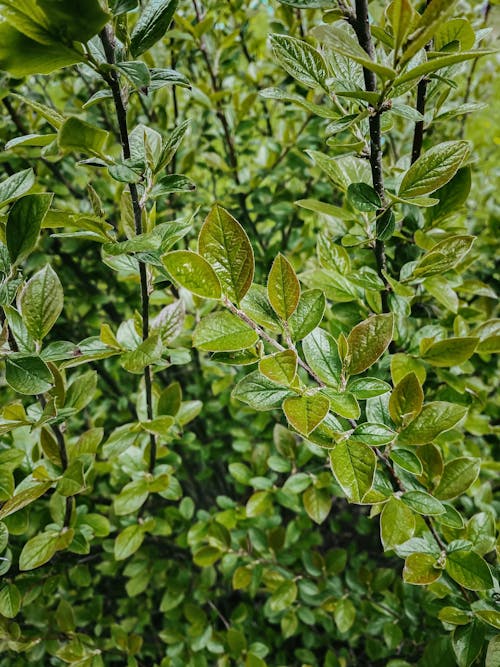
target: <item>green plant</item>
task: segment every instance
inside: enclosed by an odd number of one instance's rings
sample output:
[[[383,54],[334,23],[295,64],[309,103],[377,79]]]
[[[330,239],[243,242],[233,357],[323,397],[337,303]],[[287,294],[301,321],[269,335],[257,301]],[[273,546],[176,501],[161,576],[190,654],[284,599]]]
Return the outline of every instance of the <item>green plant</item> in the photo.
[[[126,664],[191,665],[269,664],[374,665],[497,664],[499,614],[497,609],[495,464],[490,447],[498,417],[492,362],[499,346],[495,294],[476,264],[491,262],[494,213],[482,202],[488,223],[483,230],[466,211],[475,163],[461,116],[479,110],[469,99],[477,58],[493,53],[480,45],[489,32],[445,1],[372,3],[370,24],[367,1],[283,0],[282,6],[152,0],[138,13],[135,0],[109,3],[2,2],[0,67],[7,71],[1,95],[11,123],[23,134],[6,142],[8,177],[0,185],[3,226],[2,262],[3,350],[8,397],[0,421],[2,586],[0,590],[1,637],[11,665],[24,664],[14,654],[25,652],[31,661],[92,665]],[[199,206],[207,212],[196,242],[192,239]],[[378,522],[383,551],[373,549]],[[265,51],[267,31],[276,67]],[[403,581],[394,575],[403,557]],[[469,79],[459,69],[471,61]]]

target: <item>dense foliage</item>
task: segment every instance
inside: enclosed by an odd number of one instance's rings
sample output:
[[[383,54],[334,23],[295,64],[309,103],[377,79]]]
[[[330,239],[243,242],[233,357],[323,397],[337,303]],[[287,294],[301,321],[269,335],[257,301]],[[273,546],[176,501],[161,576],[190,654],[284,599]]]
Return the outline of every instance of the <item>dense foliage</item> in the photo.
[[[499,124],[487,103],[495,97],[494,3],[404,0],[148,0],[0,0],[1,139],[0,228],[2,401],[0,423],[0,635],[1,665],[155,665],[163,667],[246,666],[498,667],[500,663],[497,517],[500,509],[495,446],[499,419],[497,357],[500,335],[495,289],[497,241],[493,145],[500,142]]]

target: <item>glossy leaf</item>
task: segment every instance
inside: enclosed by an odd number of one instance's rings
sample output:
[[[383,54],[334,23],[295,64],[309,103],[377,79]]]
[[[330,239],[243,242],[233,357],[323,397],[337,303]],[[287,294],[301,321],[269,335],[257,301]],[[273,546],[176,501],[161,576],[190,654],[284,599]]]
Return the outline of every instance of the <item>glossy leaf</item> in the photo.
[[[332,505],[332,494],[326,489],[319,489],[313,486],[309,486],[303,494],[302,501],[305,509],[308,515],[316,524],[320,524],[324,522],[328,516]]]
[[[441,367],[460,365],[469,359],[476,349],[479,339],[474,337],[458,337],[456,338],[450,338],[434,343],[426,349],[422,357],[426,361],[434,366]]]
[[[221,296],[221,286],[217,275],[208,262],[201,255],[188,251],[181,250],[168,253],[162,258],[164,266],[175,281],[198,296],[205,298],[210,298],[219,299]]]
[[[201,350],[217,352],[222,351],[230,352],[245,349],[250,347],[256,343],[258,339],[258,334],[244,322],[233,314],[225,311],[210,314],[201,320],[197,326],[193,334],[193,345]]]
[[[348,370],[350,374],[358,374],[371,367],[384,352],[392,339],[393,331],[393,317],[391,313],[388,315],[375,315],[360,323],[354,327],[347,338],[350,356]]]
[[[36,245],[43,220],[50,206],[52,199],[52,195],[48,194],[39,194],[37,195],[27,195],[16,201],[10,210],[5,229],[7,245],[12,263],[20,263],[29,255]]]
[[[48,334],[57,320],[62,310],[64,297],[63,288],[57,275],[48,263],[44,268],[37,272],[25,285],[19,297],[19,304],[24,323],[29,332],[34,339],[40,341]]]
[[[321,328],[316,328],[303,339],[302,343],[302,347],[306,361],[311,368],[320,379],[328,385],[337,387],[340,381],[342,366],[339,356],[336,342],[331,335]]]
[[[326,80],[328,76],[327,66],[321,54],[313,47],[305,41],[285,35],[279,34],[272,34],[270,38],[273,53],[280,65],[294,78],[306,86],[314,88],[319,86],[327,91]]]
[[[149,0],[139,19],[135,25],[131,35],[131,41],[130,46],[133,57],[137,57],[149,49],[163,37],[171,22],[178,3],[177,0]]]
[[[285,351],[264,357],[259,363],[259,371],[266,377],[276,383],[287,386],[291,384],[296,376],[297,366],[297,356],[295,352],[291,350],[285,350]]]
[[[424,553],[415,553],[410,555],[406,558],[403,573],[403,578],[405,582],[416,585],[428,585],[439,579],[443,571],[436,567],[436,557],[430,554]]]
[[[415,373],[411,372],[404,377],[396,386],[391,394],[389,402],[389,410],[391,417],[395,423],[399,425],[407,423],[416,417],[422,409],[424,396],[422,388]]]
[[[307,436],[322,422],[328,413],[330,404],[327,398],[317,392],[316,394],[308,396],[307,395],[291,397],[286,398],[283,403],[283,410],[289,423],[299,432]]]
[[[285,387],[280,387],[257,371],[255,371],[242,378],[233,389],[232,396],[245,403],[256,410],[268,410],[281,407],[283,400],[288,397],[293,395],[291,391]]]
[[[413,510],[419,514],[431,516],[438,515],[445,513],[445,508],[442,503],[431,495],[423,491],[417,490],[405,492],[401,497],[401,500]]]
[[[398,437],[398,443],[402,445],[424,445],[431,442],[440,434],[452,428],[463,418],[467,411],[467,408],[460,405],[440,401],[436,401],[424,405],[419,415],[407,426],[401,431]]]
[[[470,152],[470,144],[466,141],[448,141],[431,148],[415,161],[404,176],[400,186],[398,196],[404,198],[409,198],[427,194],[433,192],[451,180]]]
[[[479,475],[480,467],[480,460],[467,457],[458,457],[446,463],[440,481],[433,494],[441,500],[450,500],[464,493],[472,485]]]
[[[293,312],[288,321],[289,330],[293,341],[298,341],[303,339],[315,329],[320,323],[323,317],[326,306],[326,300],[323,292],[318,289],[310,289],[302,292],[299,299],[296,310]]]
[[[54,383],[53,377],[48,367],[39,356],[31,355],[29,356],[17,355],[7,358],[5,363],[6,369],[6,381],[17,392],[24,395],[32,395],[43,394],[51,389]]]
[[[0,183],[0,206],[4,206],[26,194],[33,186],[35,182],[34,172],[32,168],[28,168],[11,175]]]
[[[493,586],[493,579],[488,565],[484,559],[473,551],[457,550],[447,554],[446,563],[446,571],[450,577],[466,589],[476,591],[487,590]]]
[[[293,268],[288,260],[281,253],[275,258],[268,277],[267,290],[269,301],[273,309],[280,318],[284,320],[288,320],[298,306],[300,295],[300,284]]]
[[[364,443],[352,441],[344,441],[337,444],[330,453],[330,461],[333,473],[336,479],[350,502],[358,503],[362,502],[364,496],[372,488],[376,465],[376,456],[370,447]]]
[[[395,497],[391,497],[384,507],[381,514],[380,523],[381,540],[385,551],[392,549],[410,539],[413,535],[415,528],[415,517],[412,510],[401,500]]]

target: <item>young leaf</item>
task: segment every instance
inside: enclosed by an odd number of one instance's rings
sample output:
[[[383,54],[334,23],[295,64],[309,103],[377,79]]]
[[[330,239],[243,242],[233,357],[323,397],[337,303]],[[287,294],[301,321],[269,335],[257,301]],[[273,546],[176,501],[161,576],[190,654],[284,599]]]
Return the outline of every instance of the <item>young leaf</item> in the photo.
[[[326,306],[326,300],[323,292],[318,289],[310,289],[301,293],[297,307],[293,314],[289,318],[288,323],[291,337],[293,341],[298,341],[304,338],[319,325],[323,317]]]
[[[250,288],[243,298],[241,303],[241,307],[245,314],[249,316],[254,321],[264,327],[274,332],[281,332],[281,324],[268,299],[266,288],[260,285],[252,284]]]
[[[446,238],[436,244],[421,258],[413,272],[412,276],[418,277],[429,276],[443,273],[455,267],[469,252],[475,240],[475,237],[466,235],[458,235]]]
[[[131,373],[139,374],[143,372],[144,368],[156,362],[161,358],[163,347],[161,337],[157,334],[152,334],[134,350],[124,353],[121,358],[121,364],[124,369]]]
[[[55,271],[48,264],[39,271],[26,283],[19,297],[19,304],[22,316],[26,327],[35,340],[40,341],[48,334],[57,320],[62,310],[64,297],[63,288]]]
[[[385,425],[377,423],[366,422],[357,426],[354,430],[351,436],[351,440],[364,443],[370,446],[378,447],[389,443],[393,441],[396,435],[394,431]]]
[[[424,445],[431,442],[440,434],[452,428],[463,418],[467,411],[467,407],[451,403],[437,401],[425,404],[419,415],[407,426],[401,431],[398,437],[398,444],[403,445]]]
[[[224,209],[216,203],[210,211],[200,232],[198,242],[199,253],[212,267],[219,278],[223,293],[238,305],[250,287],[254,272],[254,257],[252,247],[246,233],[239,223]]]
[[[202,256],[190,251],[179,250],[170,252],[163,256],[162,261],[165,267],[174,280],[184,287],[198,296],[205,298],[219,299],[221,296],[221,286],[217,275],[208,262]]]
[[[158,400],[157,409],[158,415],[170,415],[175,416],[178,412],[181,406],[182,398],[182,389],[179,382],[175,381],[166,387],[161,393]]]
[[[348,371],[351,375],[360,373],[372,366],[383,353],[392,339],[393,331],[393,318],[392,314],[385,314],[383,315],[375,315],[365,320],[354,327],[347,338],[350,356]]]
[[[430,41],[435,33],[443,23],[454,8],[455,2],[450,2],[450,0],[431,0],[427,4],[423,14],[419,17],[419,21],[413,27],[413,31],[408,40],[407,44],[402,53],[401,62],[403,64],[407,62],[421,49]]]
[[[394,38],[394,49],[397,54],[401,46],[405,41],[411,27],[412,22],[416,13],[411,4],[410,0],[393,0],[388,11],[390,17]]]
[[[384,506],[381,514],[380,523],[381,539],[385,551],[392,549],[410,539],[413,535],[415,528],[415,517],[411,509],[404,504],[401,500],[393,496],[389,500]]]
[[[446,571],[452,579],[468,590],[487,590],[493,587],[493,579],[488,565],[484,559],[473,551],[461,550],[456,550],[447,554],[446,563]]]
[[[441,478],[437,487],[434,492],[434,495],[441,500],[449,500],[463,494],[472,485],[479,475],[481,465],[480,460],[468,457],[458,457],[446,463]]]
[[[335,387],[339,385],[342,367],[336,342],[330,334],[321,328],[316,328],[303,339],[302,343],[302,347],[306,361],[317,376],[326,384]]]
[[[130,49],[134,58],[148,50],[163,37],[170,24],[178,4],[178,0],[149,0],[133,29],[131,36]]]
[[[456,337],[436,342],[426,349],[421,358],[436,367],[446,367],[460,365],[469,359],[474,352],[479,342],[479,338],[471,337]]]
[[[364,443],[344,440],[336,445],[330,452],[330,461],[334,475],[349,501],[355,503],[361,503],[365,495],[372,487],[375,473],[376,463],[376,456],[372,449]]]
[[[296,375],[297,367],[297,354],[292,350],[285,350],[272,355],[266,356],[260,360],[259,365],[260,372],[269,379],[278,384],[288,386],[292,383]]]
[[[283,409],[288,421],[298,432],[307,436],[323,421],[328,413],[330,404],[326,397],[318,393],[310,396],[297,396],[286,398],[283,403]]]
[[[391,460],[404,470],[416,475],[421,475],[423,471],[422,463],[418,457],[412,451],[400,448],[393,448],[390,453]]]
[[[322,55],[313,47],[305,41],[285,35],[279,34],[272,34],[270,39],[273,52],[280,65],[294,78],[308,87],[314,88],[319,86],[327,92],[326,80],[328,77],[328,69]]]
[[[300,284],[293,268],[288,260],[280,253],[275,258],[268,277],[267,290],[269,301],[272,307],[276,313],[281,319],[286,320],[293,314],[297,307],[300,296]]]
[[[284,399],[294,394],[287,387],[279,387],[275,383],[264,376],[259,371],[255,371],[242,378],[233,389],[232,396],[245,403],[256,410],[269,410],[280,407]]]
[[[216,352],[220,351],[227,352],[236,351],[248,348],[254,345],[258,339],[258,334],[244,322],[234,315],[226,311],[221,311],[212,313],[202,319],[196,327],[193,334],[193,346],[202,350]]]
[[[398,196],[404,198],[411,198],[433,192],[451,180],[470,152],[470,144],[466,141],[447,141],[432,147],[414,162],[404,176],[400,186]]]
[[[415,585],[428,585],[439,579],[443,571],[436,567],[436,557],[430,554],[424,553],[413,553],[406,558],[403,573],[403,578],[405,582]]]
[[[390,415],[394,422],[398,425],[409,422],[419,414],[422,408],[424,396],[422,388],[415,373],[409,373],[397,384],[392,393],[389,402],[389,409]]]
[[[51,389],[54,383],[54,379],[48,367],[39,356],[32,355],[28,356],[18,355],[12,355],[6,359],[5,363],[6,369],[6,381],[16,392],[26,395],[33,395],[42,394]]]

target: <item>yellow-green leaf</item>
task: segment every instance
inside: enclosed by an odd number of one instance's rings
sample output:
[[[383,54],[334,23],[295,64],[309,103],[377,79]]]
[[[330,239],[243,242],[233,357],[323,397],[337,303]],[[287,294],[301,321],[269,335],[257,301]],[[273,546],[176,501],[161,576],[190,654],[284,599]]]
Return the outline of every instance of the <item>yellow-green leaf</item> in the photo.
[[[289,423],[299,432],[305,435],[310,433],[321,423],[328,413],[330,404],[328,399],[322,395],[318,393],[310,396],[297,396],[286,398],[283,403],[283,410]]]
[[[367,445],[361,442],[351,441],[343,441],[335,445],[335,446],[330,452],[330,460],[334,476],[350,502],[356,503],[360,503],[365,495],[372,488],[376,465],[376,456],[372,449]]]
[[[281,319],[286,320],[293,314],[297,307],[300,296],[300,284],[293,268],[288,260],[280,253],[275,259],[269,273],[267,287],[268,297],[272,307],[277,314]]]
[[[219,299],[221,296],[221,287],[219,279],[217,275],[208,262],[202,256],[190,251],[182,250],[170,252],[163,256],[162,261],[166,269],[175,281],[193,293],[203,298],[208,298]]]
[[[349,374],[357,374],[362,372],[372,366],[384,352],[392,339],[393,331],[393,318],[392,314],[374,315],[354,327],[350,333],[347,339],[350,357],[348,369]]]
[[[215,352],[220,351],[230,352],[248,348],[255,344],[258,339],[258,334],[244,322],[234,315],[226,311],[211,313],[200,321],[193,334],[193,346],[202,350]]]
[[[279,384],[288,386],[292,383],[296,375],[297,367],[297,354],[292,350],[285,350],[285,351],[264,357],[259,363],[259,369],[261,373],[269,379]]]
[[[408,540],[412,537],[415,529],[415,516],[411,509],[399,499],[393,496],[389,500],[384,506],[381,514],[380,523],[381,539],[385,551],[390,550]]]
[[[424,445],[432,442],[439,434],[452,428],[463,418],[467,411],[466,407],[457,404],[440,401],[436,401],[424,405],[419,415],[404,428],[400,433],[398,437],[398,444],[405,445]]]
[[[422,409],[424,396],[422,388],[415,372],[409,373],[397,384],[392,393],[389,402],[389,408],[390,416],[397,425],[407,423],[417,416]]]
[[[462,364],[470,358],[476,349],[479,339],[475,337],[456,337],[436,342],[426,349],[421,358],[434,366],[441,367],[448,367]]]

